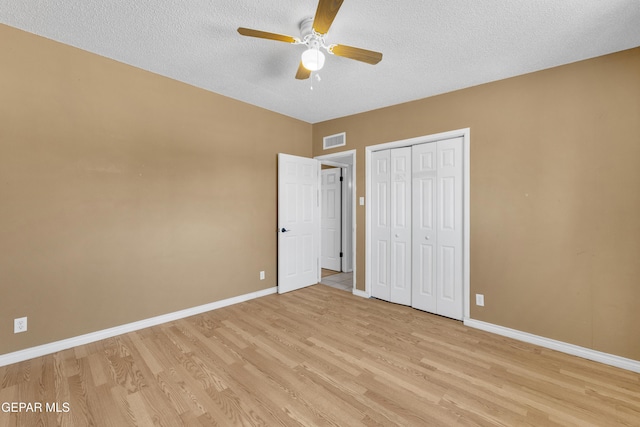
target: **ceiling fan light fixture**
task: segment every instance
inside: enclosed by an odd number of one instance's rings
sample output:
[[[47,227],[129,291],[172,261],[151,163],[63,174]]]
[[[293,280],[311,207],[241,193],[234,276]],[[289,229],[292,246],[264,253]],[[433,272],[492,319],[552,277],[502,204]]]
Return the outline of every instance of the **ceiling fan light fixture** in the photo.
[[[374,65],[381,61],[382,53],[350,46],[335,44],[327,45],[324,38],[333,22],[344,0],[319,0],[315,16],[303,19],[299,24],[300,38],[242,27],[237,30],[240,35],[289,43],[293,45],[304,45],[306,50],[302,54],[295,77],[299,80],[305,80],[310,78],[313,72],[323,68],[325,60],[324,50],[333,55]]]
[[[301,60],[303,65],[307,70],[312,71],[317,71],[321,69],[324,65],[325,59],[325,55],[317,48],[309,48],[302,53]]]

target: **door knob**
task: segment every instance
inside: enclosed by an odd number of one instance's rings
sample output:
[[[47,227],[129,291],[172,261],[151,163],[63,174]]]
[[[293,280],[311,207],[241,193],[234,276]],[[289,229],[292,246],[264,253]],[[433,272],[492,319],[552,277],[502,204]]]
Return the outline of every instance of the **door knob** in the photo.
[[[426,241],[427,240],[430,240],[430,237],[429,236],[425,236]]]
[[[280,231],[283,233],[288,232],[291,230],[287,230],[287,229],[283,227]]]

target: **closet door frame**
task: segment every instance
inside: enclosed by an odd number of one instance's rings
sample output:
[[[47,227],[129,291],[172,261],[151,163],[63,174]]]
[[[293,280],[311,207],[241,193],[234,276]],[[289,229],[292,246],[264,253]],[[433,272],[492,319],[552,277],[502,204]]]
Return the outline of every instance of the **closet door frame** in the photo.
[[[452,131],[374,145],[365,147],[365,159],[366,163],[365,182],[366,195],[365,212],[366,216],[365,241],[365,293],[367,297],[371,297],[371,271],[372,267],[371,246],[371,205],[368,201],[371,201],[371,154],[376,151],[404,147],[409,147],[419,144],[435,142],[441,140],[462,137],[463,141],[463,183],[463,264],[463,320],[470,318],[470,203],[470,128],[465,128]]]

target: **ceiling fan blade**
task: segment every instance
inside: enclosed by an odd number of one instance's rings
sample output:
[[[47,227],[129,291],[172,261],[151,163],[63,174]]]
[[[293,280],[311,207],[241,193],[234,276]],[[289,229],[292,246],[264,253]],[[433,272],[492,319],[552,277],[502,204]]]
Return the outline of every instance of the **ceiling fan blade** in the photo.
[[[279,41],[291,43],[294,43],[300,40],[290,36],[273,33],[257,30],[240,27],[237,30],[241,35],[259,38]]]
[[[319,0],[313,24],[313,29],[320,34],[326,34],[335,18],[344,0]]]
[[[307,69],[303,66],[302,61],[301,61],[299,65],[299,67],[296,74],[296,79],[302,80],[307,79],[311,76],[311,71]]]
[[[374,65],[381,61],[382,57],[382,53],[354,47],[343,45],[336,44],[329,47],[329,52],[335,55],[367,63]]]

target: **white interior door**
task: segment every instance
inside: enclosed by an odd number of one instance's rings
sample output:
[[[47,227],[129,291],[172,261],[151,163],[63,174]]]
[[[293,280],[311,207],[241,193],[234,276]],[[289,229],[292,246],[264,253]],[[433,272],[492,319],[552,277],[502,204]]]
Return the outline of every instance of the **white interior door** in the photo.
[[[416,308],[456,319],[463,319],[463,280],[462,276],[463,230],[463,172],[462,137],[413,146],[413,268],[412,306]]]
[[[321,267],[327,269],[337,271],[341,271],[342,267],[341,262],[342,261],[341,254],[342,237],[341,233],[342,225],[341,168],[321,169]]]
[[[461,137],[437,142],[437,155],[436,224],[437,242],[436,246],[437,254],[436,280],[437,298],[437,314],[461,320],[463,316],[463,215],[463,141]]]
[[[436,156],[436,143],[413,145],[412,166],[413,179],[412,184],[413,199],[412,218],[413,227],[412,262],[413,267],[412,282],[412,306],[419,309],[434,313],[437,313],[436,279],[436,264],[435,260],[437,239],[436,228],[436,183],[437,179]]]
[[[371,244],[371,296],[385,300],[390,300],[390,288],[389,284],[390,278],[390,188],[391,177],[390,172],[390,149],[371,153]]]
[[[278,292],[282,293],[298,289],[318,282],[319,274],[319,255],[318,250],[320,234],[319,184],[320,166],[318,160],[284,154],[280,153],[278,157]]]
[[[411,249],[412,235],[411,212],[411,156],[412,158],[411,147],[406,147],[391,150],[391,181],[390,204],[391,221],[390,234],[391,248],[390,261],[390,296],[389,301],[400,304],[411,305]]]

